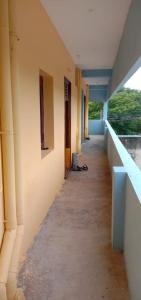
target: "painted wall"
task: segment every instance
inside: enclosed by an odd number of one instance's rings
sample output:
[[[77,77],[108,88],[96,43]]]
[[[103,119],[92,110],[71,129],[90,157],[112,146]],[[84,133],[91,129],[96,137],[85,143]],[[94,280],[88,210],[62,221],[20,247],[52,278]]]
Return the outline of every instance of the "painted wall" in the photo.
[[[128,280],[131,298],[131,300],[140,300],[141,290],[141,284],[140,286],[141,278],[141,261],[140,257],[141,249],[141,184],[140,186],[141,178],[141,172],[130,156],[125,148],[109,124],[106,120],[106,128],[105,134],[107,147],[107,152],[110,166],[111,166],[112,171],[114,166],[119,166],[119,172],[122,166],[126,175],[125,181],[122,190],[124,196],[125,206],[123,206],[124,212],[119,209],[117,204],[118,215],[113,216],[118,219],[116,231],[121,230],[121,217],[124,215],[124,222],[122,222],[124,225],[122,228],[123,232],[120,232],[119,237],[123,235],[123,247],[125,259]],[[113,186],[113,200],[118,199],[120,204],[120,198],[117,197],[121,195],[120,185],[117,189],[117,193],[115,196],[114,193],[115,191]],[[113,226],[114,224],[114,217],[113,219]]]
[[[141,7],[141,1],[139,0],[133,0],[131,4],[129,12],[125,26],[119,49],[113,70],[112,82],[111,87],[112,92],[115,90],[122,81],[131,68],[141,56],[141,41],[140,37],[141,19],[140,15]]]
[[[139,198],[133,185],[132,184],[130,177],[127,178],[126,197],[126,201],[125,222],[125,231],[124,236],[125,234],[124,245],[125,259],[128,277],[131,296],[131,300],[140,300],[141,294],[141,284],[140,286],[141,278],[141,261],[140,257],[141,249],[141,205],[140,200],[141,202],[141,196],[139,200]]]
[[[82,90],[84,94],[85,96],[86,94],[86,83],[82,77]]]
[[[102,120],[89,120],[88,124],[89,126],[89,135],[103,135],[104,133],[104,121]]]
[[[15,14],[16,18],[15,29],[19,39],[16,51],[16,59],[18,67],[18,81],[16,84],[17,101],[16,105],[15,117],[17,121],[18,133],[20,137],[19,148],[19,153],[22,163],[22,175],[21,177],[23,189],[24,205],[24,213],[25,233],[23,243],[23,254],[27,250],[39,228],[40,225],[62,184],[64,179],[64,76],[68,78],[72,84],[72,129],[71,127],[72,152],[76,152],[76,137],[77,115],[77,104],[76,97],[77,93],[75,85],[75,66],[69,54],[65,48],[57,32],[46,13],[39,0],[13,0],[15,8]],[[40,116],[39,93],[39,70],[41,69],[53,77],[54,93],[54,149],[50,152],[41,157],[40,136]]]
[[[82,89],[81,102],[81,143],[84,139],[84,93]]]

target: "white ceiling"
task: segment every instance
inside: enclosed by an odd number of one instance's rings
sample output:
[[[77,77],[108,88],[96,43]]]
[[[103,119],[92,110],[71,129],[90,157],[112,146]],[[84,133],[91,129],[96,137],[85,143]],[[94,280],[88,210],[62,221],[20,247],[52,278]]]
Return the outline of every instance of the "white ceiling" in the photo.
[[[130,6],[131,0],[41,0],[61,37],[65,45],[69,51],[75,62],[81,69],[106,68],[112,68],[114,63],[125,22],[128,12]]]

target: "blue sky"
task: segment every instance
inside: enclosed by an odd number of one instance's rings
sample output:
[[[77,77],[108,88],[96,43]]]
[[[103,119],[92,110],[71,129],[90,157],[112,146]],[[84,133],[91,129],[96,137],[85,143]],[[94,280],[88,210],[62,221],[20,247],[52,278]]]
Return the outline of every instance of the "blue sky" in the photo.
[[[141,90],[141,66],[134,74],[126,83],[126,84],[123,86],[127,88]]]

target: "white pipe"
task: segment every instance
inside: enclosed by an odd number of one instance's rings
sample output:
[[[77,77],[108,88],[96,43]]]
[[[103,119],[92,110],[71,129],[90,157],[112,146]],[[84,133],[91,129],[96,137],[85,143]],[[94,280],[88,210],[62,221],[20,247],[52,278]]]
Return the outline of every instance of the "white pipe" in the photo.
[[[3,300],[7,300],[6,288],[5,284],[1,284],[0,282],[0,299]]]
[[[9,0],[9,17],[10,37],[11,59],[11,79],[12,93],[13,115],[14,137],[15,160],[15,170],[16,192],[16,201],[17,221],[18,225],[22,225],[24,221],[24,217],[23,196],[23,185],[22,166],[22,162],[20,153],[21,147],[20,123],[19,116],[19,83],[19,73],[18,52],[18,45],[20,42],[20,40],[17,33],[16,22],[17,17],[16,14],[15,3],[13,0]]]
[[[18,267],[20,256],[22,242],[23,240],[24,228],[23,224],[24,220],[24,216],[23,211],[24,211],[23,204],[23,189],[21,157],[20,154],[20,145],[21,145],[20,141],[19,116],[18,110],[19,106],[19,93],[18,86],[19,88],[18,80],[19,82],[18,53],[17,49],[18,47],[19,39],[17,35],[16,28],[16,17],[15,4],[13,0],[9,0],[9,13],[10,35],[11,61],[11,77],[12,93],[13,109],[14,131],[15,161],[15,169],[16,191],[16,200],[17,222],[18,225],[17,230],[17,234],[10,266],[7,284],[7,296],[8,300],[19,299],[24,299],[23,293],[21,289],[17,289],[17,283]]]
[[[16,222],[17,224],[16,215],[16,210],[15,187],[15,176],[14,153],[13,131],[12,108],[12,104],[11,81],[10,58],[9,34],[9,30],[8,7],[8,0],[0,0],[0,86],[0,100],[1,122],[1,131],[3,132],[2,139],[2,150],[4,186],[5,215],[6,221],[6,229],[9,230],[16,229]]]
[[[5,284],[7,283],[8,274],[11,261],[12,251],[13,253],[13,248],[16,236],[16,230],[11,230],[13,231],[6,231],[4,235],[4,238],[1,251],[0,254],[0,283]]]
[[[8,300],[13,300],[17,291],[17,282],[18,268],[20,256],[21,246],[23,238],[24,230],[24,229],[23,225],[19,225],[17,231],[16,240],[15,242],[14,249],[10,266],[7,283],[7,296]],[[22,298],[23,300],[23,295]]]
[[[8,300],[13,298],[18,299],[18,292],[16,284],[19,257],[20,253],[21,243],[23,235],[23,225],[18,227],[16,231],[17,223],[18,218],[18,224],[23,224],[23,208],[20,202],[21,197],[19,195],[21,192],[21,188],[19,184],[20,180],[18,171],[17,174],[18,182],[16,180],[17,188],[15,193],[15,171],[14,148],[13,128],[12,93],[14,89],[12,91],[11,83],[14,86],[14,81],[11,81],[10,49],[9,36],[9,21],[8,4],[8,0],[0,0],[0,70],[0,80],[1,88],[0,86],[1,118],[2,144],[3,163],[4,185],[4,194],[5,208],[6,226],[7,230],[5,231],[0,256],[0,300]],[[16,205],[16,192],[18,196],[19,203],[18,201]],[[20,299],[24,298],[20,292]],[[13,66],[12,73],[15,73]]]

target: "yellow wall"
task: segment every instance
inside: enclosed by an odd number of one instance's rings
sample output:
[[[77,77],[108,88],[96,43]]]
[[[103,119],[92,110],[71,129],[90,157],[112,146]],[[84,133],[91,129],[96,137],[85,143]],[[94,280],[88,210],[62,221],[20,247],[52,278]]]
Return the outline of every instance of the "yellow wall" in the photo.
[[[64,176],[64,75],[72,82],[72,152],[76,151],[76,137],[77,115],[77,93],[75,85],[75,66],[69,54],[65,48],[57,32],[46,13],[39,0],[13,0],[15,7],[15,14],[16,18],[15,29],[19,39],[17,46],[16,59],[18,67],[18,75],[16,105],[15,117],[17,120],[19,139],[19,151],[22,164],[21,168],[22,172],[22,182],[24,202],[24,213],[25,233],[23,243],[23,249],[22,253],[24,253],[30,245],[38,229],[40,224],[47,212],[63,182]],[[54,149],[41,159],[40,138],[40,117],[39,94],[39,70],[41,69],[53,77],[54,81]]]
[[[86,83],[82,77],[82,89],[85,95],[86,95]]]

